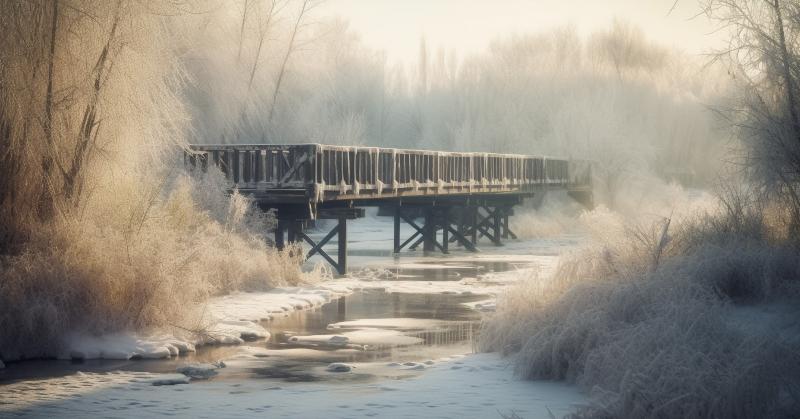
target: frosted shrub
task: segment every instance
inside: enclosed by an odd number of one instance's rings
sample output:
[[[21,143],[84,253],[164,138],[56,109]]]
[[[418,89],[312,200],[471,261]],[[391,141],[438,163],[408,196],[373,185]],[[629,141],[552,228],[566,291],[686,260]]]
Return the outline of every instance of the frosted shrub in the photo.
[[[524,378],[566,380],[580,384],[590,392],[593,403],[574,414],[581,417],[650,418],[694,417],[733,418],[766,417],[796,417],[800,411],[800,342],[794,329],[779,330],[763,322],[751,327],[733,321],[741,305],[789,302],[795,305],[800,297],[800,259],[791,243],[779,244],[756,238],[752,232],[771,229],[751,212],[752,219],[731,219],[731,213],[697,218],[674,227],[669,240],[641,240],[628,233],[606,235],[607,240],[564,257],[552,279],[531,278],[508,293],[498,304],[499,311],[488,322],[482,335],[483,348],[515,355],[517,372]],[[710,226],[748,226],[744,229],[719,228],[714,235]],[[657,250],[663,255],[656,263],[650,256]],[[781,313],[785,319],[797,313]],[[751,321],[764,322],[762,317]]]
[[[188,77],[180,59],[197,30],[189,20],[204,8],[204,2],[158,2],[77,0],[68,2],[35,0],[26,2],[0,1],[2,36],[0,40],[0,237],[0,360],[56,355],[67,332],[104,333],[167,327],[192,328],[207,297],[234,290],[257,290],[304,281],[297,256],[276,252],[264,239],[272,221],[238,193],[228,197],[219,173],[193,177],[180,172],[180,155],[185,148],[191,127],[184,101]]]
[[[269,217],[257,214],[250,203],[242,197],[227,199],[221,189],[208,187],[202,180],[180,175],[172,185],[172,190],[153,200],[147,209],[113,207],[91,209],[89,216],[70,223],[54,224],[37,231],[24,253],[0,259],[3,276],[0,286],[0,359],[55,355],[65,332],[82,331],[96,334],[161,327],[193,328],[197,324],[204,301],[210,296],[236,290],[265,290],[278,285],[295,284],[311,279],[299,270],[302,260],[299,252],[279,252],[264,241],[263,236],[271,222]],[[220,205],[219,212],[214,213],[214,205]],[[205,194],[210,199],[197,199]],[[208,204],[212,210],[202,210]]]

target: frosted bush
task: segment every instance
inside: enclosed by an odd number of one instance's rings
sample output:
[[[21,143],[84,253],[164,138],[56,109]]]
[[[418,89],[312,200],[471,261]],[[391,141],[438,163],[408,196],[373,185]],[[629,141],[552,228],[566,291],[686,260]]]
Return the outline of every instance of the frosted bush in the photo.
[[[733,418],[766,417],[796,417],[800,412],[800,342],[796,329],[774,329],[764,324],[744,327],[731,321],[742,305],[757,306],[785,301],[794,306],[800,296],[800,259],[792,244],[777,244],[755,236],[752,232],[770,230],[759,219],[731,220],[731,213],[677,223],[668,242],[632,238],[630,233],[611,234],[587,248],[563,257],[552,279],[533,278],[517,286],[498,302],[498,311],[487,323],[481,338],[483,348],[514,355],[518,374],[526,378],[564,380],[577,383],[590,392],[593,404],[574,413],[578,417],[653,418],[692,417]],[[660,260],[650,258],[656,249],[663,254]],[[722,228],[729,225],[748,226],[744,229]],[[789,321],[797,313],[781,313]]]
[[[3,276],[0,286],[0,358],[9,359],[52,355],[56,353],[66,332],[81,331],[97,334],[157,327],[196,328],[203,303],[210,296],[236,290],[265,290],[278,285],[296,284],[325,274],[319,271],[306,276],[300,269],[302,255],[298,252],[279,252],[265,242],[264,235],[272,222],[269,217],[260,214],[241,196],[229,200],[222,189],[208,185],[204,179],[181,175],[170,184],[172,189],[153,199],[147,209],[123,204],[87,209],[87,216],[68,223],[50,225],[47,229],[38,230],[24,253],[0,259]]]

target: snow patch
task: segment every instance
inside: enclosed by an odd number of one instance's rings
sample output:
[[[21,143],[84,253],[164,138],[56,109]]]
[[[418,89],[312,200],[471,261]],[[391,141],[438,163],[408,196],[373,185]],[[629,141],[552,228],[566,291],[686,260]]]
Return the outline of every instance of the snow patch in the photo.
[[[71,334],[66,338],[67,343],[65,351],[59,355],[58,359],[69,359],[84,360],[93,359],[126,360],[134,358],[151,359],[167,358],[181,354],[195,351],[195,345],[191,342],[168,335],[163,334],[147,335],[141,335],[134,333],[117,333],[103,336],[96,336],[85,334]]]
[[[269,339],[270,333],[260,325],[252,321],[246,320],[221,320],[207,330],[207,335],[203,339],[203,343],[209,344],[240,344],[246,341],[251,341],[259,339]]]

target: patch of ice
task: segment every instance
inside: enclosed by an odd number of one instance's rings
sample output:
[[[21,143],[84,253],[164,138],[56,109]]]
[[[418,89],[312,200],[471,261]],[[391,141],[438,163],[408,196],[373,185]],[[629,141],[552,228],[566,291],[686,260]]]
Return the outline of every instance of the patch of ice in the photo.
[[[414,336],[409,336],[405,334],[400,330],[390,330],[369,328],[352,331],[344,334],[351,342],[358,345],[377,346],[408,346],[422,343],[424,339]]]
[[[219,369],[219,366],[213,364],[203,363],[198,363],[194,364],[190,364],[181,366],[176,369],[177,372],[186,376],[193,379],[208,379],[218,374],[217,369]]]
[[[484,312],[492,312],[496,311],[497,303],[495,299],[488,299],[474,302],[462,303],[465,306],[477,311]]]
[[[188,384],[191,378],[182,374],[163,374],[153,378],[145,381],[149,383],[154,386],[176,385],[183,384]]]
[[[425,330],[440,327],[449,323],[443,320],[412,318],[376,318],[374,319],[360,319],[333,323],[328,326],[329,329],[361,329],[374,328],[387,329],[410,330]]]
[[[331,372],[350,372],[353,367],[350,365],[343,363],[337,362],[329,364],[326,368],[326,371]]]
[[[328,338],[328,343],[332,345],[345,345],[349,342],[349,338],[344,336],[340,336],[336,335],[338,336],[332,336],[329,340]]]

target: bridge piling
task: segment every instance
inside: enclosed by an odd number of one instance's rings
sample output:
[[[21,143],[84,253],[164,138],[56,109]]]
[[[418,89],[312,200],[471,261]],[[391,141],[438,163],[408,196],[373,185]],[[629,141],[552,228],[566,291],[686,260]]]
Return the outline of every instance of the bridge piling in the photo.
[[[393,219],[394,223],[393,228],[394,226],[393,233],[393,253],[398,254],[401,249],[400,237],[401,217],[400,212],[401,210],[399,206],[395,206],[394,209]]]
[[[337,252],[338,259],[336,267],[337,271],[340,275],[346,274],[348,266],[347,259],[347,219],[344,215],[340,215],[338,219],[338,245]]]
[[[424,223],[422,235],[423,235],[423,252],[434,252],[437,244],[437,238],[436,217],[432,208],[426,208],[424,212]]]

